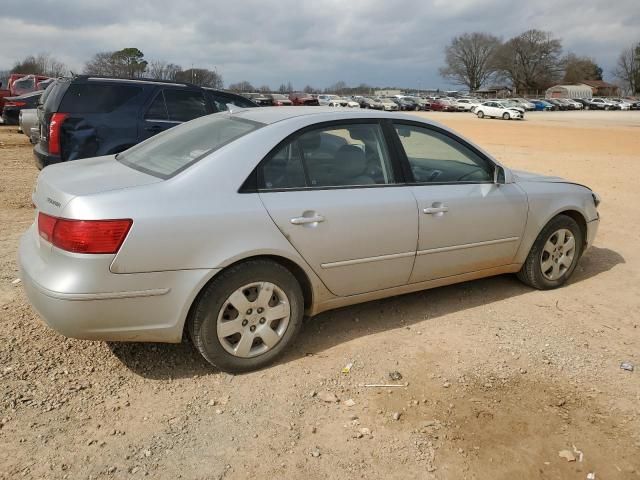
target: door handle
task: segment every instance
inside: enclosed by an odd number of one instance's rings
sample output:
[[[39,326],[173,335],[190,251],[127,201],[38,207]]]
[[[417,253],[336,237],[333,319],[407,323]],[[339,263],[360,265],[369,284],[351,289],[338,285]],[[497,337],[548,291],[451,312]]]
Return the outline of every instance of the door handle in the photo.
[[[423,213],[428,214],[430,214],[445,213],[449,211],[449,208],[446,206],[441,206],[437,207],[428,207],[423,209]]]
[[[301,225],[313,223],[323,222],[325,219],[325,217],[321,215],[316,215],[308,217],[301,216],[303,217],[297,217],[290,219],[290,223],[296,225]]]
[[[157,125],[153,125],[153,126],[146,127],[145,130],[151,132],[160,132],[162,129],[163,128]]]

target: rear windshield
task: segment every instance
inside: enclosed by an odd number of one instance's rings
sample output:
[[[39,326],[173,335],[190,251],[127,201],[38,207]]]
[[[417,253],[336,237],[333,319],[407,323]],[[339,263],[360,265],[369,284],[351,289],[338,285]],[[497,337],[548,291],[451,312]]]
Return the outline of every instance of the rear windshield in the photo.
[[[60,105],[59,111],[72,114],[83,113],[110,113],[124,104],[142,92],[142,88],[137,86],[114,84],[77,84],[70,85]]]
[[[199,118],[170,129],[116,156],[117,160],[130,167],[148,174],[165,179],[169,178],[186,169],[210,153],[235,140],[263,126],[263,124],[221,113]]]

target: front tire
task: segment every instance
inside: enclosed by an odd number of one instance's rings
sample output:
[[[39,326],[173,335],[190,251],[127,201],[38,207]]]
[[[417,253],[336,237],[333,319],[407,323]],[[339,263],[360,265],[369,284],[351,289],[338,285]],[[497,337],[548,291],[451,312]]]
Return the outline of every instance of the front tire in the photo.
[[[482,111],[478,111],[477,113],[477,117],[481,119],[484,118],[484,113]]]
[[[510,118],[511,118],[509,113],[505,112],[502,116],[503,119],[506,120],[510,120]]]
[[[304,303],[302,290],[294,275],[282,265],[268,260],[256,259],[231,267],[217,275],[203,290],[196,301],[188,326],[190,336],[196,348],[207,361],[221,370],[232,373],[240,373],[259,369],[273,362],[293,341],[301,329],[304,310]]]
[[[536,289],[544,290],[557,288],[563,285],[571,276],[583,251],[584,239],[582,230],[574,219],[566,215],[561,214],[553,218],[542,230],[536,239],[521,269],[517,275],[522,282]]]

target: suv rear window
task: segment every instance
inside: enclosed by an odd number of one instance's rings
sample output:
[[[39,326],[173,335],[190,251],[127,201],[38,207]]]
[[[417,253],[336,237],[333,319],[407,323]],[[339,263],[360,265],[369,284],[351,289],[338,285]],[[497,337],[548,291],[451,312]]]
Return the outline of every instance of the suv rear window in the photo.
[[[168,130],[149,139],[117,155],[117,160],[130,167],[157,177],[165,179],[172,177],[195,163],[210,153],[239,138],[263,126],[264,124],[240,118],[235,118],[225,115],[213,115],[199,118]]]
[[[72,113],[110,113],[124,104],[142,92],[142,88],[138,86],[114,84],[71,84],[68,89],[59,107],[59,112]]]

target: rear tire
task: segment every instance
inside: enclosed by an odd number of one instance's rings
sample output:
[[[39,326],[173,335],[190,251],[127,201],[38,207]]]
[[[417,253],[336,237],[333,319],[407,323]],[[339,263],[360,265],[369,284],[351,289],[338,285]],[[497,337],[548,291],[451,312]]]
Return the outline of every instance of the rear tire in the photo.
[[[188,322],[188,331],[195,347],[208,362],[225,372],[240,373],[262,368],[273,362],[294,340],[301,329],[304,310],[304,303],[302,290],[294,275],[283,266],[270,260],[256,259],[231,267],[217,275],[202,291],[196,301]],[[233,327],[238,324],[237,334],[221,330],[221,325]],[[243,339],[249,345],[245,355],[241,353]],[[260,296],[262,286],[267,286],[264,298]],[[234,305],[242,305],[245,307],[236,309]],[[277,319],[272,320],[270,312]],[[265,298],[268,303],[263,305]]]
[[[583,252],[584,239],[582,230],[574,219],[566,215],[560,214],[549,221],[537,237],[525,261],[517,275],[522,282],[536,289],[545,290],[557,288],[563,285],[571,276]]]

